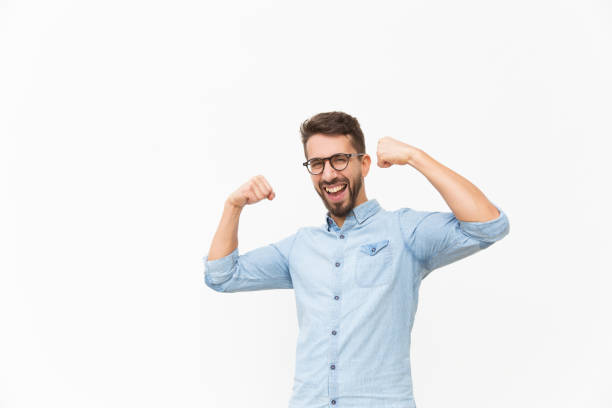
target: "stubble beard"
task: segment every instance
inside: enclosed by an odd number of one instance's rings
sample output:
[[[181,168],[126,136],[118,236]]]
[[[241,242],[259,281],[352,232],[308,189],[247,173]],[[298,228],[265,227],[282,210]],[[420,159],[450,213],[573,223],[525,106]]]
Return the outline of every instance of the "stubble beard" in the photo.
[[[321,190],[322,191],[316,190],[330,214],[336,217],[346,217],[352,210],[357,199],[358,194],[362,187],[362,179],[360,176],[353,181],[354,184],[351,187],[351,181],[339,180],[334,181],[332,184],[339,182],[347,182],[348,198],[339,203],[333,203],[328,201],[324,188],[320,186]]]

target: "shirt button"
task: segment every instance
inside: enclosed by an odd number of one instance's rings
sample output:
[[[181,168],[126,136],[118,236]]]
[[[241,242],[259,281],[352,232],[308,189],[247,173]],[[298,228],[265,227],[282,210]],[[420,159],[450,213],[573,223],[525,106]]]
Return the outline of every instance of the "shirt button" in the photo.
[[[334,296],[334,299],[337,300],[339,299],[339,296],[335,295],[337,296]]]
[[[337,261],[335,264],[336,267],[339,267],[340,265],[339,261],[338,263]]]
[[[372,247],[371,252],[375,252],[375,248],[373,248]]]
[[[331,400],[331,404],[334,405],[336,404],[336,401],[335,400]]]
[[[330,333],[332,333],[332,335],[336,335],[338,333],[334,330]]]
[[[335,365],[332,364],[330,367],[332,370],[335,369]]]
[[[344,239],[344,235],[340,235],[340,239]]]

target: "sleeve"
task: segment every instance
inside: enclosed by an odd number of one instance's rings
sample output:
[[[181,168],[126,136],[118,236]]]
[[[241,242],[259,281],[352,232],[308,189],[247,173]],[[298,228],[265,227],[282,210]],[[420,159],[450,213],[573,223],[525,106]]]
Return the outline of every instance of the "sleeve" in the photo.
[[[494,203],[492,203],[498,210],[500,214],[497,218],[483,222],[471,222],[458,220],[452,212],[438,212],[420,211],[409,208],[403,208],[399,210],[400,224],[405,244],[424,267],[421,278],[427,276],[431,271],[466,257],[490,246],[495,242],[500,240],[509,233],[509,220],[504,211]]]
[[[204,267],[204,280],[206,285],[217,292],[228,292],[251,291],[270,289],[289,289],[293,288],[289,265],[289,257],[298,232],[273,243],[252,250],[240,255],[237,247],[231,253],[221,258],[209,261],[207,255],[203,257]]]

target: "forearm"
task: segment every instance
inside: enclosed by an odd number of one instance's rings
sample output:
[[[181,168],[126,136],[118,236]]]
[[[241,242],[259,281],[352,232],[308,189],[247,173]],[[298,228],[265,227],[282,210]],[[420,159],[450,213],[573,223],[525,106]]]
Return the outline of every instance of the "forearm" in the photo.
[[[501,214],[495,207],[477,187],[465,178],[437,161],[422,150],[418,149],[412,152],[411,157],[408,163],[424,175],[442,196],[456,217],[461,221],[472,221],[483,222],[495,219]]]
[[[238,230],[239,220],[242,208],[231,204],[227,201],[226,201],[221,219],[212,241],[208,256],[208,260],[212,261],[228,255],[238,246]]]

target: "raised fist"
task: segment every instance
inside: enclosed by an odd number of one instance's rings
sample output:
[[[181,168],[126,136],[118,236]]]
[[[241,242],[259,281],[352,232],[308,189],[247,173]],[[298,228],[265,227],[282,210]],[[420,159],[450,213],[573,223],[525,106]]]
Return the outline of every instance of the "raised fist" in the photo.
[[[248,204],[253,204],[258,202],[265,198],[272,200],[275,196],[275,194],[267,180],[261,175],[257,175],[250,179],[228,197],[228,202],[236,206],[241,208]]]

